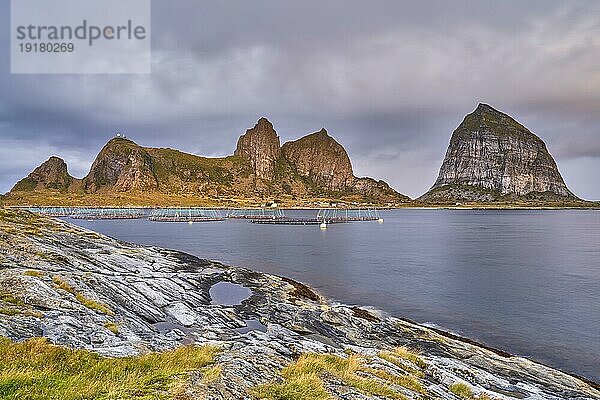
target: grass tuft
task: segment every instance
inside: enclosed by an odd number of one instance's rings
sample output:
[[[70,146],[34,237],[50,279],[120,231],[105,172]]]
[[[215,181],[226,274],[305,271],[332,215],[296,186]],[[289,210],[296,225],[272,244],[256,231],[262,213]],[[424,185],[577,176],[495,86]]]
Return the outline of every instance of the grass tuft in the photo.
[[[206,368],[206,369],[202,371],[202,380],[205,384],[206,383],[212,382],[220,378],[222,374],[222,367],[218,365],[214,365],[214,366]]]
[[[421,377],[423,374],[422,369],[426,368],[426,363],[414,352],[404,347],[399,347],[391,351],[383,351],[379,353],[379,357],[395,365],[408,373]],[[412,365],[416,366],[417,368],[410,366]]]
[[[423,369],[427,367],[426,363],[423,360],[417,353],[404,347],[396,347],[392,353],[396,356],[402,358],[411,362],[417,366]]]
[[[0,398],[37,400],[48,399],[75,400],[85,399],[154,400],[173,399],[173,385],[188,377],[189,372],[198,371],[212,364],[219,350],[213,346],[185,346],[170,351],[123,358],[105,358],[86,350],[77,350],[53,345],[43,338],[36,338],[17,343],[5,338],[0,338]]]
[[[77,300],[83,305],[88,308],[97,312],[109,315],[114,315],[114,312],[106,305],[102,303],[92,299],[86,297],[82,294],[78,292],[67,282],[62,278],[58,276],[53,276],[53,281],[55,285],[61,289],[66,291],[74,295]]]
[[[57,287],[74,295],[76,294],[76,292],[74,288],[62,278],[58,276],[53,276],[52,279],[54,283]]]
[[[20,315],[21,313],[21,311],[17,309],[5,307],[0,307],[0,314],[6,315],[9,316]]]
[[[4,292],[0,292],[0,301],[13,305],[17,306],[21,306],[25,304],[19,299],[15,298],[12,294]]]
[[[473,393],[469,385],[468,385],[464,383],[453,383],[449,388],[450,392],[463,399],[472,399],[473,397]]]
[[[117,324],[113,322],[106,322],[104,325],[105,329],[106,328],[116,335],[117,334],[119,333],[119,329]]]
[[[24,275],[34,277],[42,277],[46,275],[41,271],[35,270],[26,270],[25,272],[24,270]]]

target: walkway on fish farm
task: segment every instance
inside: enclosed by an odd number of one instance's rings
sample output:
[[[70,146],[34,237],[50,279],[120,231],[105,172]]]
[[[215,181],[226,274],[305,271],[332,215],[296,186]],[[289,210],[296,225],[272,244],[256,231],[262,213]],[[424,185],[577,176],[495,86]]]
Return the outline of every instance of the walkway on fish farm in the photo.
[[[247,209],[232,209],[228,210],[227,218],[240,219],[250,219],[254,220],[267,219],[280,219],[285,218],[284,211],[278,208],[251,208]]]
[[[250,222],[255,224],[276,225],[319,225],[324,224],[324,221],[316,218],[304,218],[306,219],[298,218],[281,218],[279,219],[261,219],[251,220]],[[343,223],[351,221],[336,220],[334,221],[327,221],[327,224],[332,223]]]

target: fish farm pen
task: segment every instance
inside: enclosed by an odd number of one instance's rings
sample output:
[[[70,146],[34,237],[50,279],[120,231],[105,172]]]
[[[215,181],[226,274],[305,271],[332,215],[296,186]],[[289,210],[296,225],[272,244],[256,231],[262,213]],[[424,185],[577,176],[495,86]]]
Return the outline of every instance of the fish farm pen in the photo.
[[[245,219],[258,220],[269,219],[269,220],[286,218],[282,209],[276,208],[256,208],[254,209],[233,209],[229,210],[227,214],[227,218],[240,219]]]
[[[347,222],[352,221],[377,221],[381,219],[378,210],[373,208],[367,208],[363,209],[320,209],[317,214],[317,220],[324,221],[330,223],[338,221],[343,221]]]
[[[372,208],[354,209],[342,209],[330,208],[318,210],[316,217],[304,218],[296,218],[286,217],[282,209],[274,208],[229,209],[223,217],[223,209],[203,208],[159,208],[151,210],[143,208],[105,208],[83,207],[26,207],[30,211],[53,217],[70,217],[75,219],[98,220],[109,220],[146,219],[159,222],[201,222],[222,221],[227,218],[238,219],[246,219],[255,224],[276,225],[321,225],[322,228],[329,224],[343,223],[357,221],[374,221],[383,222],[377,209]]]
[[[318,211],[316,218],[289,218],[283,217],[275,219],[252,219],[251,222],[258,224],[283,225],[320,225],[323,229],[329,224],[345,223],[357,221],[374,221],[383,222],[383,220],[376,209],[322,209]]]
[[[223,221],[224,219],[219,210],[215,209],[185,208],[165,208],[153,210],[148,218],[150,221],[167,222],[200,222]]]
[[[51,217],[66,217],[70,216],[74,214],[77,208],[65,207],[31,207],[29,208],[24,208],[28,211]]]
[[[135,208],[79,208],[74,210],[70,217],[76,219],[99,220],[124,219],[136,219],[143,218],[146,216],[143,209]]]

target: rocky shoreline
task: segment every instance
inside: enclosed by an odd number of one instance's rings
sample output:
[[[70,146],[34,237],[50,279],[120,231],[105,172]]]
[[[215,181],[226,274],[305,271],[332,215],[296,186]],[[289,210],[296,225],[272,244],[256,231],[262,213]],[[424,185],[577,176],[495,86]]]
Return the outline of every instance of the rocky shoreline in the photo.
[[[170,349],[187,343],[216,344],[223,349],[216,360],[222,372],[218,379],[206,382],[190,377],[191,398],[226,399],[249,399],[257,397],[252,387],[282,380],[281,370],[305,354],[334,355],[344,359],[356,355],[364,367],[361,373],[382,381],[402,399],[459,399],[452,387],[457,384],[467,385],[474,398],[517,399],[600,399],[599,385],[520,357],[516,357],[405,319],[384,315],[377,310],[331,302],[307,286],[289,279],[222,264],[174,251],[126,243],[56,220],[40,217],[27,212],[0,210],[0,335],[16,341],[42,336],[54,344],[87,349],[108,357],[119,357]],[[337,399],[389,398],[349,384],[334,374],[324,374],[321,378],[330,397]],[[213,298],[216,284],[229,285],[229,289],[247,288],[249,296],[234,304],[216,304]],[[409,348],[419,353],[419,361],[394,357],[397,348]],[[380,377],[406,377],[410,374],[419,383],[417,387],[398,383],[398,379],[386,380]]]

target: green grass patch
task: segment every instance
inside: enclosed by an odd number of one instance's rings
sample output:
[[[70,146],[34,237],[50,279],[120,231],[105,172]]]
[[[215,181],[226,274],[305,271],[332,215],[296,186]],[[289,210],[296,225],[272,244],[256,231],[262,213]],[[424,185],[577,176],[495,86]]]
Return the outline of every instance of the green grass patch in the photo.
[[[17,309],[13,308],[4,307],[0,307],[0,314],[6,315],[8,316],[12,316],[21,314],[21,311]]]
[[[76,294],[76,292],[74,288],[67,282],[62,278],[58,276],[53,276],[52,279],[54,283],[57,287],[74,295]]]
[[[379,357],[393,364],[407,372],[407,373],[415,375],[419,377],[423,375],[421,369],[426,368],[426,364],[418,355],[418,354],[404,347],[399,347],[391,351],[383,351],[379,353]]]
[[[450,392],[451,392],[462,399],[472,399],[473,397],[473,393],[469,385],[468,385],[464,383],[453,383],[449,388]]]
[[[85,399],[154,400],[173,399],[176,385],[188,377],[190,372],[198,371],[212,364],[219,350],[213,346],[186,346],[170,351],[123,358],[105,358],[86,350],[76,350],[53,345],[43,338],[34,338],[16,344],[5,338],[0,338],[0,399],[21,399],[38,400],[47,399],[78,400]]]
[[[24,275],[34,277],[43,277],[45,276],[44,272],[36,270],[26,270],[24,273]]]
[[[214,381],[220,378],[222,374],[222,367],[218,365],[213,365],[215,366],[208,367],[202,371],[202,381],[205,383],[209,383]]]
[[[4,292],[0,292],[0,301],[11,304],[11,305],[20,306],[25,304],[19,299],[15,298],[12,294]]]
[[[425,390],[417,378],[409,375],[395,375],[379,369],[365,366],[366,359],[354,354],[349,354],[346,358],[328,354],[319,354],[309,353],[303,355],[294,363],[284,368],[281,373],[284,382],[269,383],[252,388],[249,394],[258,399],[285,400],[315,400],[330,399],[331,395],[327,392],[323,379],[327,376],[333,376],[341,381],[346,385],[368,396],[377,396],[389,399],[406,400],[406,396],[393,387],[400,386],[420,394],[426,394]]]
[[[22,300],[15,297],[11,294],[6,292],[0,291],[0,314],[11,316],[17,315],[32,316],[38,318],[42,318],[43,314],[38,311],[34,310],[31,306],[22,301]]]
[[[106,328],[116,335],[117,334],[119,333],[119,329],[117,324],[113,322],[108,322],[104,324],[105,329]]]

